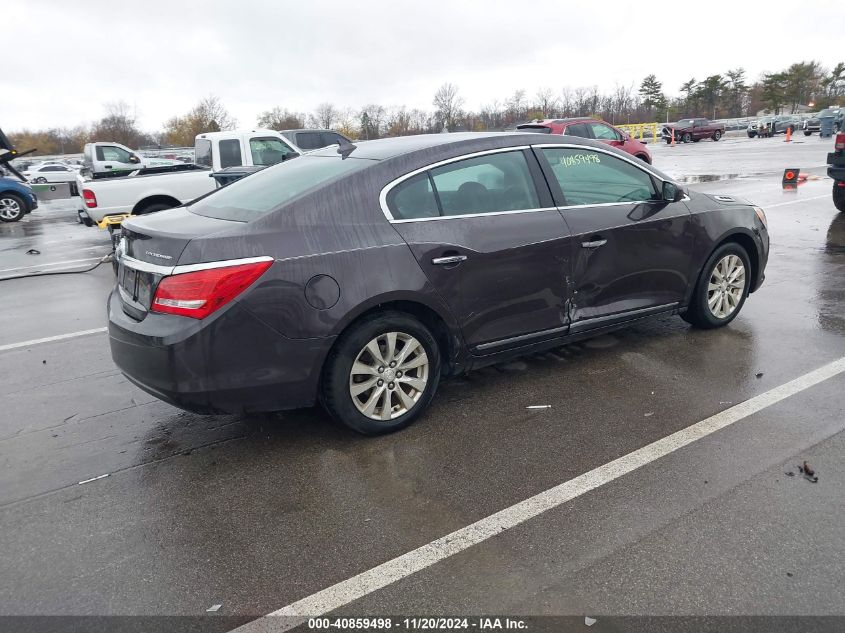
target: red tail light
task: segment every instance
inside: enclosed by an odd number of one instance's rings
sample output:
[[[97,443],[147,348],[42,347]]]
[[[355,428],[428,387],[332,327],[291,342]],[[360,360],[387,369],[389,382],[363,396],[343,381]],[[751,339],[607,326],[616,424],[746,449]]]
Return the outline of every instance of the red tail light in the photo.
[[[845,151],[845,132],[841,132],[836,135],[835,140],[835,151]]]
[[[173,314],[200,319],[204,318],[231,301],[256,281],[272,264],[273,260],[223,267],[178,274],[166,277],[160,282],[154,296],[151,308],[152,312]]]
[[[89,208],[93,208],[97,207],[97,200],[95,195],[93,191],[87,189],[83,189],[82,195],[86,205]]]

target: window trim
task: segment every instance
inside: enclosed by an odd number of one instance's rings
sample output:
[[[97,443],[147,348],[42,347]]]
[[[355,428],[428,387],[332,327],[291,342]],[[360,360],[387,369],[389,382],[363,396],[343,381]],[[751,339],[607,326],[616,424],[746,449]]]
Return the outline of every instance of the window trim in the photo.
[[[387,197],[391,190],[405,181],[421,173],[435,169],[441,166],[468,159],[497,153],[510,152],[519,152],[526,161],[526,166],[531,174],[529,161],[524,152],[532,147],[528,145],[513,146],[480,151],[462,155],[432,163],[403,175],[393,180],[383,187],[379,196],[380,207],[387,220],[392,224],[433,221],[516,214],[543,211],[556,210],[558,207],[543,207],[515,210],[442,216],[423,218],[415,218],[401,219],[394,218],[387,204]],[[531,181],[536,190],[537,184],[532,173]],[[542,199],[541,191],[537,191],[538,199]]]

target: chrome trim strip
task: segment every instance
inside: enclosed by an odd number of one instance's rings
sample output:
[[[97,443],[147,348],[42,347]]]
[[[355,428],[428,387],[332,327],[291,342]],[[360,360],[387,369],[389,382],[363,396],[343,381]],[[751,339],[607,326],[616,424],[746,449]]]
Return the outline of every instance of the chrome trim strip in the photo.
[[[142,261],[134,258],[123,253],[118,261],[123,265],[133,269],[165,276],[172,274],[174,266],[163,266]]]
[[[124,254],[119,260],[121,264],[130,268],[163,276],[167,276],[211,269],[227,267],[260,262],[275,261],[273,257],[267,256],[261,256],[184,265],[170,266],[170,267],[153,264],[133,258]]]
[[[390,224],[397,224],[417,222],[438,221],[470,218],[530,213],[546,211],[557,211],[557,207],[545,207],[543,208],[536,208],[520,210],[505,211],[482,213],[467,214],[408,219],[390,220]]]
[[[275,261],[273,257],[267,256],[257,256],[253,257],[218,261],[184,265],[178,265],[174,267],[172,274],[179,274],[204,270],[220,268],[254,263]]]

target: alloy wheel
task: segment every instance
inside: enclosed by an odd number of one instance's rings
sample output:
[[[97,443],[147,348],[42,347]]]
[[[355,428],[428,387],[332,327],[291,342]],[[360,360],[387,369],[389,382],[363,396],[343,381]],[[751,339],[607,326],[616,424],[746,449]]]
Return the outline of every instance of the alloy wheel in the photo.
[[[20,205],[16,200],[9,198],[0,198],[0,218],[7,221],[13,221],[19,218],[21,211]]]
[[[353,364],[349,378],[349,393],[358,411],[370,419],[388,421],[404,415],[416,405],[425,390],[429,380],[429,360],[423,345],[413,336],[400,332],[386,332],[375,337],[359,352]]]
[[[746,273],[745,266],[741,258],[733,254],[729,254],[719,260],[713,269],[709,278],[707,299],[709,311],[717,318],[724,319],[730,316],[740,304],[745,288]]]

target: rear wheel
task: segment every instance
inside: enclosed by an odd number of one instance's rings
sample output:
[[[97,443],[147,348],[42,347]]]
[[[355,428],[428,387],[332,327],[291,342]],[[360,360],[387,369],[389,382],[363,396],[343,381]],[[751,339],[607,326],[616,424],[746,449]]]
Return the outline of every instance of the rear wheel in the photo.
[[[426,326],[412,316],[399,312],[390,311],[375,315],[357,324],[343,334],[326,363],[321,391],[321,401],[333,418],[361,434],[376,435],[392,432],[408,426],[424,412],[434,395],[440,378],[440,353],[436,340]]]
[[[804,131],[804,134],[805,136],[809,136],[813,133],[810,131]]]
[[[708,329],[720,327],[728,324],[735,318],[741,309],[749,291],[751,280],[749,259],[744,247],[730,241],[716,249],[703,268],[688,309],[681,317],[697,328]]]
[[[754,138],[756,135],[756,133],[751,132],[747,132],[748,139],[749,138]]]
[[[720,130],[716,130],[713,135],[712,139],[714,140],[712,141],[719,141],[722,135],[721,131]]]
[[[834,181],[833,186],[833,201],[836,208],[841,212],[845,212],[845,181]]]
[[[24,216],[26,212],[26,208],[22,199],[15,194],[9,193],[4,193],[0,195],[0,221],[5,222],[15,222],[21,220]]]
[[[47,181],[48,180],[44,177],[36,177],[33,182],[35,183],[42,184],[46,183]]]

